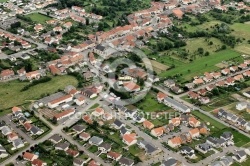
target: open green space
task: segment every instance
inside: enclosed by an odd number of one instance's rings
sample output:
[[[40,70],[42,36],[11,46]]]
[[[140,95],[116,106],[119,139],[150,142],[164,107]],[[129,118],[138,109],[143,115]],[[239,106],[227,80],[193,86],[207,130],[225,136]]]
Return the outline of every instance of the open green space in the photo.
[[[68,85],[72,85],[77,86],[77,81],[74,77],[65,75],[66,76],[60,76],[52,77],[52,78],[49,82],[38,84],[34,86],[29,88],[28,90],[24,91],[21,92],[21,89],[27,85],[31,83],[27,82],[21,82],[16,80],[2,83],[0,83],[0,97],[1,95],[0,101],[1,105],[0,106],[0,110],[2,110],[2,113],[8,113],[9,110],[14,106],[20,106],[38,99],[48,94],[51,94],[57,92],[58,90],[62,90]]]
[[[149,92],[143,99],[135,104],[135,106],[136,106],[140,109],[145,112],[161,112],[170,111],[171,109],[172,108],[168,107],[165,105],[161,103],[158,103],[156,96],[158,94],[151,92]]]
[[[174,68],[165,72],[163,72],[159,75],[162,77],[172,76],[179,75],[182,77],[181,82],[184,82],[190,80],[195,76],[199,75],[203,75],[205,71],[206,72],[218,70],[219,68],[216,66],[215,65],[222,62],[223,61],[231,60],[234,58],[239,58],[240,61],[244,61],[243,60],[240,56],[240,54],[232,50],[231,50],[227,49],[229,50],[224,50],[213,54],[208,56],[204,56],[194,61],[187,64],[184,64],[180,66],[177,66]]]
[[[250,40],[250,26],[249,24],[239,23],[234,23],[234,24],[230,26],[234,31],[233,30],[232,35],[239,37],[244,38],[247,40]]]
[[[236,100],[232,97],[229,95],[224,95],[224,96],[213,98],[209,104],[203,105],[202,104],[201,108],[207,111],[210,111],[218,108],[219,107],[223,107],[230,104],[234,102],[236,102]]]
[[[9,1],[7,0],[0,0],[0,3],[3,3]]]
[[[38,13],[32,13],[25,16],[31,19],[31,20],[38,23],[45,24],[46,22],[47,21],[53,19],[51,17]]]

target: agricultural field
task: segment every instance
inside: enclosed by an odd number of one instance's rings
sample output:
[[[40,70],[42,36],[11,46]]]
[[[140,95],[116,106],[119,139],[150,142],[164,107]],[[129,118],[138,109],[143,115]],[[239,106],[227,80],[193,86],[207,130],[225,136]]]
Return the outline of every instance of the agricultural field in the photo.
[[[154,60],[149,61],[151,62],[152,66],[154,71],[158,74],[169,69],[169,66],[165,65]]]
[[[250,52],[250,44],[242,44],[237,46],[233,49],[241,53],[248,55]]]
[[[226,61],[234,59],[238,59],[236,60],[242,63],[243,59],[240,55],[240,54],[232,50],[224,50],[219,52],[218,52],[208,56],[204,56],[192,62],[178,66],[176,64],[175,68],[172,69],[165,72],[160,73],[160,77],[166,77],[171,76],[180,75],[180,79],[182,83],[183,82],[189,81],[195,76],[204,74],[204,72],[214,71],[220,69],[215,65],[217,64],[223,62],[221,61]]]
[[[24,104],[38,99],[42,96],[47,94],[51,94],[56,92],[61,89],[62,90],[68,85],[72,85],[77,86],[77,81],[74,77],[70,76],[55,76],[57,77],[52,77],[52,78],[49,82],[38,84],[29,88],[29,89],[25,91],[21,91],[23,87],[31,83],[27,82],[13,81],[2,83],[0,83],[0,97],[1,95],[0,101],[1,105],[0,106],[0,110],[5,111],[1,113],[7,113],[11,107],[16,106],[20,106]],[[13,100],[13,96],[14,98],[16,100]]]
[[[31,20],[38,23],[45,24],[46,22],[47,21],[53,19],[51,17],[43,15],[44,14],[36,13],[32,13],[25,16],[31,18]]]
[[[234,23],[234,24],[230,26],[234,31],[233,30],[232,35],[237,36],[235,37],[245,38],[246,40],[250,40],[250,25],[248,24],[238,23]]]

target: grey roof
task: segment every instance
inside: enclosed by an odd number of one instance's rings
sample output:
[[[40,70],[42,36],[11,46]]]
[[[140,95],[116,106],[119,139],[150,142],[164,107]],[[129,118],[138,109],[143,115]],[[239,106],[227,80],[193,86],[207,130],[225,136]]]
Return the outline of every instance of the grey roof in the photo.
[[[217,144],[217,142],[215,138],[213,137],[208,137],[207,140],[212,143],[215,144]]]
[[[129,165],[131,165],[135,162],[133,160],[123,157],[121,157],[121,159],[119,161],[120,164]]]
[[[220,136],[223,138],[227,140],[231,138],[232,137],[232,133],[230,132],[222,132],[224,133]]]
[[[223,164],[227,166],[228,165],[230,165],[230,163],[233,163],[233,158],[230,156],[226,156],[224,157],[220,160]]]
[[[120,127],[124,124],[122,122],[116,119],[114,122],[115,125],[119,127]]]
[[[242,123],[240,122],[244,120],[242,118],[238,118],[237,122],[240,123]]]
[[[80,132],[84,131],[87,127],[84,125],[75,125],[71,128],[74,130],[78,132]]]
[[[234,121],[235,121],[239,118],[235,115],[232,116],[234,117],[230,118]]]
[[[60,148],[64,150],[64,149],[68,148],[70,144],[66,142],[64,143],[59,143],[55,145],[56,148]]]
[[[111,144],[103,142],[103,143],[98,146],[101,147],[107,150],[111,149]]]
[[[177,164],[177,160],[173,158],[170,158],[170,159],[163,161],[163,165],[166,166],[172,166]]]
[[[171,105],[179,110],[179,111],[184,112],[188,112],[188,110],[191,110],[186,106],[169,97],[167,97],[163,100],[165,100],[165,102],[167,102]]]
[[[246,125],[247,122],[243,119],[241,122],[242,127],[243,126]]]
[[[0,147],[0,152],[6,152],[6,150],[1,144]]]
[[[219,161],[215,161],[210,164],[212,166],[222,166],[222,165]]]
[[[200,144],[199,147],[201,149],[205,151],[206,151],[212,148],[211,145],[210,145],[207,143],[202,143],[204,144]]]
[[[182,121],[188,121],[190,116],[186,114],[181,114],[180,117]]]
[[[84,162],[82,159],[76,158],[73,160],[73,164],[74,163],[78,165],[82,165]]]
[[[3,122],[0,122],[0,127],[2,127],[6,126],[5,122],[1,121]]]
[[[1,130],[4,135],[5,135],[10,132],[11,132],[11,130],[8,126],[4,126]]]
[[[120,132],[123,136],[128,130],[124,127],[121,127]]]
[[[154,152],[158,149],[151,144],[149,142],[145,147],[146,153],[149,154]]]
[[[95,144],[100,144],[103,140],[103,139],[96,136],[94,136],[90,138],[89,141],[90,142],[91,142]]]
[[[227,117],[231,118],[232,116],[233,118],[233,114],[231,113],[227,113]]]
[[[168,79],[164,81],[164,84],[169,84],[167,85],[175,84],[175,81],[171,79]]]
[[[24,143],[23,142],[21,139],[22,138],[19,138],[14,140],[13,141],[13,146],[16,147]]]
[[[55,142],[58,142],[62,140],[62,138],[59,134],[55,134],[48,139],[50,139]]]
[[[188,152],[189,153],[193,151],[194,150],[190,147],[188,146],[184,146],[180,149],[183,150],[184,150]]]
[[[30,128],[31,133],[36,134],[40,131],[42,130],[36,126],[32,125],[31,130]]]
[[[105,47],[101,45],[97,45],[96,48],[97,50],[104,51],[105,49]]]
[[[242,157],[246,155],[246,152],[243,150],[239,150],[241,151],[236,151],[238,152],[234,153],[240,157]]]

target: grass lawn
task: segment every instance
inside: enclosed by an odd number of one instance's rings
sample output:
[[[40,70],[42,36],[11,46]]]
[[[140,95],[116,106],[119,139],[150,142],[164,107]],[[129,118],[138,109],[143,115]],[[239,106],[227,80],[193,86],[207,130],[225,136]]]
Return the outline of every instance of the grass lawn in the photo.
[[[43,24],[47,23],[45,22],[52,19],[51,17],[47,16],[37,13],[32,13],[25,16],[31,18],[32,21],[37,22]]]
[[[234,24],[230,26],[234,31],[233,30],[232,35],[237,36],[235,37],[246,38],[244,39],[249,40],[250,38],[250,26],[249,24],[239,23],[234,23]]]
[[[93,145],[87,149],[92,153],[94,153],[98,151],[98,147]]]
[[[170,110],[171,108],[161,103],[158,103],[157,98],[156,100],[156,96],[157,94],[152,93],[154,92],[149,92],[145,97],[145,98],[140,101],[139,102],[135,104],[138,108],[145,112],[162,112]]]
[[[208,56],[204,56],[190,63],[181,65],[174,68],[165,72],[163,72],[159,75],[162,77],[172,76],[177,74],[182,75],[181,77],[183,78],[182,81],[183,82],[190,80],[195,76],[199,75],[203,75],[205,71],[206,72],[217,70],[219,69],[219,68],[215,66],[217,64],[223,61],[231,60],[231,59],[240,57],[240,54],[232,50],[227,49]],[[241,59],[242,61],[244,60],[242,59]]]
[[[241,53],[246,54],[248,55],[250,52],[250,44],[240,44],[242,45],[238,45],[233,49]]]
[[[210,111],[216,109],[216,108],[225,106],[231,104],[236,101],[233,97],[231,97],[228,95],[227,95],[223,97],[214,98],[210,103],[206,105],[202,105],[201,108],[207,111]]]
[[[96,108],[100,106],[98,105],[100,104],[96,103],[94,105],[89,108],[91,109],[95,109]]]
[[[29,84],[29,82],[24,82],[16,81],[18,80],[2,83],[0,83],[0,97],[1,95],[0,101],[1,105],[0,106],[0,110],[1,110],[5,111],[1,113],[7,113],[11,107],[12,108],[14,106],[18,106],[23,105],[32,101],[35,100],[39,99],[42,95],[55,93],[56,92],[60,89],[64,89],[66,85],[70,85],[77,86],[78,82],[77,81],[74,77],[65,75],[66,76],[60,76],[52,77],[52,79],[48,82],[39,84],[34,86],[30,88],[26,91],[21,91],[21,89],[25,86]]]
[[[132,155],[137,156],[141,154],[142,153],[144,153],[144,151],[137,146],[139,145],[134,144],[136,145],[129,146],[129,151]]]
[[[0,0],[0,3],[7,2],[9,0]]]

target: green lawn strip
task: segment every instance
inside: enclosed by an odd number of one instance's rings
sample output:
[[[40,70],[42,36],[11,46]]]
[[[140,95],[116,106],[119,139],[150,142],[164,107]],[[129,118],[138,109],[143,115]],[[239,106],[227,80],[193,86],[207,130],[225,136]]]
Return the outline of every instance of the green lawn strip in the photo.
[[[70,85],[77,86],[77,81],[74,77],[65,75],[63,76],[59,76],[53,77],[51,78],[53,79],[48,82],[36,85],[30,88],[26,91],[21,92],[21,89],[25,86],[29,84],[29,82],[21,82],[16,80],[2,83],[0,83],[0,97],[1,95],[0,101],[1,105],[0,106],[0,110],[2,110],[1,115],[8,113],[13,106],[20,106],[30,102],[31,101],[40,99],[42,95],[51,94],[56,92],[61,89],[61,90],[65,88],[65,86]],[[15,100],[12,100],[14,96]]]
[[[47,23],[45,22],[52,19],[51,17],[38,13],[32,13],[25,16],[31,18],[32,21],[37,22],[43,24]]]

